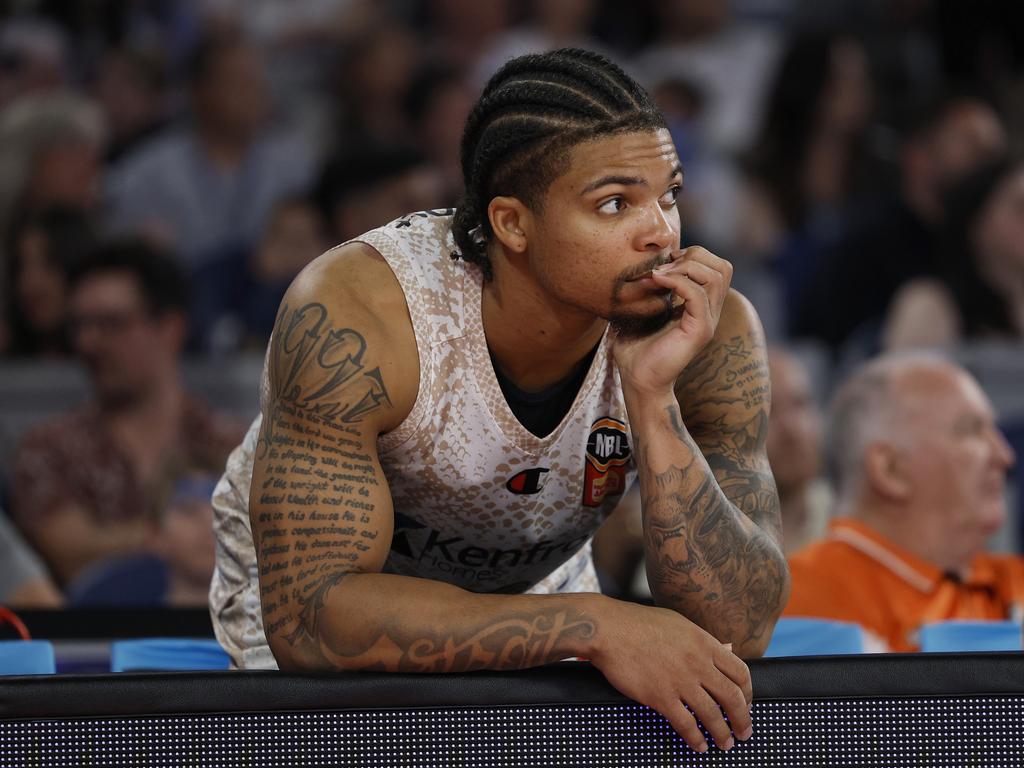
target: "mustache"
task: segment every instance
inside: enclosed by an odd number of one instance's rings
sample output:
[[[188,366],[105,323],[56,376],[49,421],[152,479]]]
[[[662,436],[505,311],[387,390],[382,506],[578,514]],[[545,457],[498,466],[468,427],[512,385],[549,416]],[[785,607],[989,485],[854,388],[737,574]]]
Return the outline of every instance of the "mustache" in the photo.
[[[631,282],[650,277],[652,271],[658,267],[672,262],[671,254],[666,254],[663,256],[658,256],[636,269],[627,274],[620,277],[620,282],[624,283]]]

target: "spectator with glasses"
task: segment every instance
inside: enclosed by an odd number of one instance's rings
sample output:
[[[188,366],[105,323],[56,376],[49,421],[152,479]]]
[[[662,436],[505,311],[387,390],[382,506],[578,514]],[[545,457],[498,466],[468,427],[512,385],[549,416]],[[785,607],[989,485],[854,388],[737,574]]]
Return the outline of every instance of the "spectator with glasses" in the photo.
[[[79,263],[71,273],[70,314],[72,345],[87,371],[91,392],[86,405],[37,426],[26,433],[18,449],[14,467],[13,515],[29,540],[43,556],[60,585],[67,585],[87,566],[107,557],[140,550],[154,512],[157,487],[170,462],[186,460],[190,465],[219,469],[240,433],[183,388],[179,358],[186,335],[187,284],[185,276],[171,258],[141,241],[121,241],[103,246]]]

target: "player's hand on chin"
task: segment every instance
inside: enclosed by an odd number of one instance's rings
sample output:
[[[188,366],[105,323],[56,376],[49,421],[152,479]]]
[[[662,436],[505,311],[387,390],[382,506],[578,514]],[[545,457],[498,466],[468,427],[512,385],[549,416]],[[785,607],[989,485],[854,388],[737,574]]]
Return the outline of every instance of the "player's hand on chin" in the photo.
[[[673,261],[654,270],[652,277],[659,284],[672,292],[674,311],[672,321],[652,335],[641,338],[627,338],[619,335],[614,339],[613,352],[624,386],[643,393],[656,395],[671,392],[678,376],[714,336],[733,274],[732,264],[699,246],[693,246],[673,254]]]

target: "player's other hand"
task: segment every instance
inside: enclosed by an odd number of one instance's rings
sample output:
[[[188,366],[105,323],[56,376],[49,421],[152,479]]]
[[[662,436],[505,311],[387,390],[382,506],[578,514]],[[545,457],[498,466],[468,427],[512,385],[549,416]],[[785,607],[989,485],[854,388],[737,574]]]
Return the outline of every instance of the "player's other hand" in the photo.
[[[625,384],[647,393],[658,394],[671,391],[676,380],[685,368],[714,336],[733,274],[732,264],[697,245],[675,252],[671,262],[656,269],[651,275],[654,280],[672,293],[673,304],[676,308],[675,318],[652,336],[636,339],[616,338],[613,349],[616,361]]]
[[[720,749],[729,750],[737,740],[747,740],[752,734],[751,713],[752,691],[750,674],[746,664],[715,638],[692,622],[668,609],[649,607],[608,599],[611,606],[603,623],[609,630],[592,660],[613,686],[628,697],[661,713],[694,750],[704,752],[709,747],[697,724],[698,719]]]

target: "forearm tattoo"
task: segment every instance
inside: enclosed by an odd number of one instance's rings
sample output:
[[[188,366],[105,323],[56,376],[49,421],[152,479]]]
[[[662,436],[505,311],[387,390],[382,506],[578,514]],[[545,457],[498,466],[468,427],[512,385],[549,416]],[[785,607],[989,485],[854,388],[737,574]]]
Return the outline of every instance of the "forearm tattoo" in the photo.
[[[669,432],[687,448],[685,465],[670,464],[663,472],[653,469],[648,444],[637,440],[637,455],[644,478],[642,489],[649,574],[653,592],[660,603],[678,608],[692,619],[719,636],[748,642],[761,639],[779,608],[786,577],[780,546],[781,530],[778,495],[764,453],[770,393],[763,343],[757,334],[712,344],[687,369],[675,388],[680,407],[670,406],[666,414]],[[744,525],[736,510],[747,516],[756,526]],[[697,459],[702,454],[711,472]]]
[[[367,414],[392,405],[379,368],[368,366],[366,337],[353,328],[335,328],[324,305],[312,302],[292,311],[286,304],[280,312],[268,361],[269,391],[257,456],[263,470],[261,482],[251,490],[265,632],[268,638],[280,638],[315,666],[414,672],[458,672],[484,668],[513,669],[559,660],[597,631],[594,622],[578,611],[554,607],[529,613],[519,612],[476,624],[453,614],[444,632],[424,629],[430,622],[412,621],[342,633],[323,631],[331,596],[344,598],[345,580],[360,570],[360,563],[381,534],[376,504],[386,490],[379,468],[367,450],[377,438],[362,426]],[[360,610],[357,599],[351,600],[352,610]]]
[[[325,579],[314,598],[284,637],[290,643],[322,666],[355,670],[424,673],[456,673],[484,669],[511,670],[540,665],[566,658],[578,644],[596,635],[596,624],[581,612],[562,608],[546,609],[530,613],[518,612],[500,616],[485,622],[473,622],[455,614],[448,617],[446,631],[429,630],[430,619],[398,622],[350,637],[334,633],[317,633],[316,615],[324,603],[328,591],[340,584],[345,574],[337,574],[338,578]],[[359,610],[354,600],[352,609]]]
[[[693,435],[727,498],[779,543],[782,535],[778,494],[764,451],[767,434],[771,393],[767,359],[762,336],[752,333],[744,337],[736,337],[711,347],[691,365],[677,383],[676,394],[681,409],[685,410],[685,430]]]

